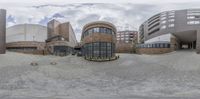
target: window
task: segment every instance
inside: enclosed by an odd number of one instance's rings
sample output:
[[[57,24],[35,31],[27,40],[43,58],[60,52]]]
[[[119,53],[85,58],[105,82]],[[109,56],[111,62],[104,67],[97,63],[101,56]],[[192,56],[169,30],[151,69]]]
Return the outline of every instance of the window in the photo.
[[[166,22],[166,20],[165,20],[161,22],[161,24],[165,24]]]
[[[160,15],[161,17],[165,17],[167,15],[165,13]]]
[[[191,25],[192,24],[200,24],[200,21],[188,21],[187,24]]]
[[[166,25],[162,25],[164,26],[161,26],[161,29],[166,29]]]
[[[89,29],[91,30],[88,30],[88,35],[92,34],[93,33],[93,29]]]
[[[194,19],[196,17],[192,16],[188,16],[187,19]]]
[[[114,56],[114,53],[113,55],[115,46],[113,43],[103,42],[97,42],[93,43],[85,44],[83,47],[83,54],[87,57],[95,57],[93,58],[97,57],[101,58],[110,57]]]
[[[116,34],[112,31],[112,29],[100,27],[101,28],[95,28],[89,29],[86,31],[85,32],[83,35],[83,37],[88,36],[86,35],[91,35],[93,33],[104,33],[114,35]]]
[[[162,17],[161,20],[165,20],[166,18],[167,17]]]
[[[112,34],[112,30],[111,29],[107,29],[107,34]]]
[[[188,16],[187,19],[199,19],[200,17],[200,15],[197,15],[193,16]]]
[[[94,28],[94,33],[99,33],[99,28]]]
[[[160,44],[160,48],[163,48],[164,46],[164,44]]]
[[[174,24],[169,24],[168,27],[174,27]]]
[[[169,18],[174,18],[175,16],[174,15],[170,15]]]
[[[174,19],[169,19],[168,22],[174,22],[176,20]]]

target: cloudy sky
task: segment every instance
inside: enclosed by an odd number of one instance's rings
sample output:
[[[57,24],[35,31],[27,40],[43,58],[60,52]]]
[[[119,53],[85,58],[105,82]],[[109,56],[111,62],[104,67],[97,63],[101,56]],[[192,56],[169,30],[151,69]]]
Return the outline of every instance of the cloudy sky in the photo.
[[[36,24],[40,24],[45,26],[49,20],[56,19],[62,22],[70,21],[76,33],[78,41],[80,40],[81,32],[83,25],[89,22],[99,20],[108,21],[116,25],[119,30],[129,29],[133,30],[137,30],[140,24],[153,15],[162,11],[173,10],[193,8],[200,8],[200,1],[198,0],[142,0],[84,0],[29,0],[14,0],[10,1],[0,0],[0,7],[6,9],[7,9],[7,27],[14,26],[12,25],[19,24],[29,23]]]

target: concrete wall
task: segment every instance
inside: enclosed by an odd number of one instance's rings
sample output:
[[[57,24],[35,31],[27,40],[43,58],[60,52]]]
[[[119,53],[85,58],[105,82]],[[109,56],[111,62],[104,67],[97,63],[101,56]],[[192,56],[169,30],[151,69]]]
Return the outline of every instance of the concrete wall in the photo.
[[[35,24],[18,24],[20,25],[15,25],[7,28],[6,31],[6,43],[16,42],[21,41],[30,41],[45,42],[45,41],[47,38],[47,27],[41,25]]]
[[[46,46],[49,53],[54,54],[54,47],[57,46],[68,47],[72,48],[76,46],[77,44],[77,42],[75,34],[71,25],[70,22],[61,23],[55,20],[53,20],[49,22],[48,25],[48,41],[46,45],[48,46]]]
[[[59,25],[59,29],[60,27],[59,31],[60,29],[59,34],[60,35],[65,38],[65,40],[69,42],[69,33],[70,35],[69,30],[69,22],[65,22],[67,23],[63,23]]]
[[[6,50],[6,43],[5,45],[6,41],[6,10],[0,9],[0,54],[5,54]]]
[[[197,35],[196,48],[198,54],[200,54],[200,30],[197,30]]]
[[[75,33],[70,23],[69,24],[69,42],[73,43],[71,44],[75,46],[74,47],[78,45],[78,41],[77,41]]]
[[[48,25],[48,38],[51,38],[55,36],[59,35],[63,37],[65,42],[68,42],[65,44],[70,44],[65,46],[68,46],[73,47],[77,45],[77,42],[75,34],[71,25],[70,22],[61,23],[55,20],[53,20],[49,22]],[[52,40],[53,42],[57,42],[59,40],[54,41],[56,40]],[[49,43],[52,44],[54,43]]]
[[[45,47],[46,46],[45,42],[28,41],[19,41],[21,42],[16,42],[8,43],[6,44],[6,48],[10,51],[18,52],[22,53],[31,54],[40,54],[44,55],[48,54]],[[22,49],[25,48],[37,48],[35,49],[31,49],[33,50],[27,49]]]
[[[48,30],[47,29],[48,34],[48,38],[55,37],[53,36],[59,35],[60,29],[59,25],[61,24],[59,21],[55,20],[50,20],[52,21],[48,22],[47,26]]]
[[[45,44],[46,46],[45,42],[41,42],[31,41],[21,41],[17,42],[7,43],[6,46],[8,48],[13,48],[20,47],[18,48],[22,47],[20,48],[27,47],[36,47],[38,51],[39,50],[45,50]]]
[[[200,11],[200,9],[187,9],[185,10],[177,10],[173,11],[174,13],[174,17],[169,17],[170,15],[168,14],[173,12],[172,11],[168,11],[159,13],[154,16],[150,18],[141,25],[141,29],[142,27],[144,29],[143,34],[141,30],[140,33],[140,35],[144,35],[139,37],[143,38],[142,37],[144,36],[144,41],[151,39],[155,37],[157,37],[161,35],[170,33],[177,37],[181,43],[182,42],[192,42],[197,40],[197,45],[196,43],[197,48],[197,52],[199,52],[200,46],[199,48],[200,44],[198,38],[200,38],[200,32],[198,32],[200,27],[200,26],[197,22],[197,24],[188,24],[188,22],[195,21],[199,21],[198,16],[199,15],[195,15],[198,17],[193,19],[188,19],[189,14],[191,14],[191,12],[190,13],[188,12],[193,10],[197,11]],[[162,18],[163,18],[162,14],[165,13],[166,13],[166,19],[163,19],[167,22],[165,23],[161,23],[163,22]],[[164,29],[160,28],[164,25],[167,27]],[[174,22],[169,22],[170,19],[174,19]],[[170,24],[174,24],[174,27],[169,27]],[[152,32],[157,29],[161,29],[160,30],[156,32]],[[156,16],[160,17],[158,18],[154,17]],[[151,26],[151,23],[155,23],[153,24]],[[159,24],[160,25],[155,25],[155,24]],[[179,42],[175,42],[178,43],[180,43]],[[177,48],[178,47],[174,48],[177,49]],[[191,16],[193,15],[189,15]],[[152,34],[149,34],[150,33]]]

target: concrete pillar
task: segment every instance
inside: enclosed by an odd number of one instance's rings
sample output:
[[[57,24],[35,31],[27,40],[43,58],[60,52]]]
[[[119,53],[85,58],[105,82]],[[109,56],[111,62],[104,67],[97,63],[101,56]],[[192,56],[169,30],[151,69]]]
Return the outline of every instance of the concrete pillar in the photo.
[[[200,54],[200,30],[197,30],[197,35],[196,48],[197,53]]]
[[[6,10],[2,9],[0,9],[0,54],[5,54],[6,50]]]

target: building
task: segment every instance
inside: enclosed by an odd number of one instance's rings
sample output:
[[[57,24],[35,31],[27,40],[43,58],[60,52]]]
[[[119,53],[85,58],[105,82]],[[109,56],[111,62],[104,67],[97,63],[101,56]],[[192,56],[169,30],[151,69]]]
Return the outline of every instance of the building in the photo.
[[[5,54],[6,50],[6,10],[2,9],[0,9],[0,54]]]
[[[69,22],[61,23],[59,21],[55,20],[50,20],[52,21],[48,22],[47,28],[48,26],[48,37],[46,41],[47,45],[47,49],[49,52],[50,53],[56,55],[65,56],[72,53],[74,48],[77,44],[77,42],[75,34],[73,29],[70,23]]]
[[[200,50],[200,9],[187,9],[185,10],[181,10],[167,11],[159,13],[153,16],[146,21],[140,26],[139,37],[140,44],[136,47],[138,47],[137,52],[140,53],[155,54],[171,52],[172,51],[182,49],[195,49],[199,54]]]
[[[46,43],[45,45],[45,41],[47,38],[47,27],[41,25],[35,24],[19,24],[7,28],[6,31],[6,48],[10,51],[21,52],[25,53],[40,54],[44,54]]]
[[[82,47],[82,52],[85,57],[85,59],[89,60],[100,61],[112,60],[116,58],[115,53],[116,34],[116,27],[112,24],[108,22],[100,21],[95,21],[97,22],[92,22],[87,24],[83,27],[81,40],[83,48]]]
[[[133,31],[127,30],[125,31],[118,31],[116,36],[117,36],[116,48],[116,52],[119,53],[132,53],[134,50],[134,44],[137,43],[137,39],[138,33],[137,31]]]

